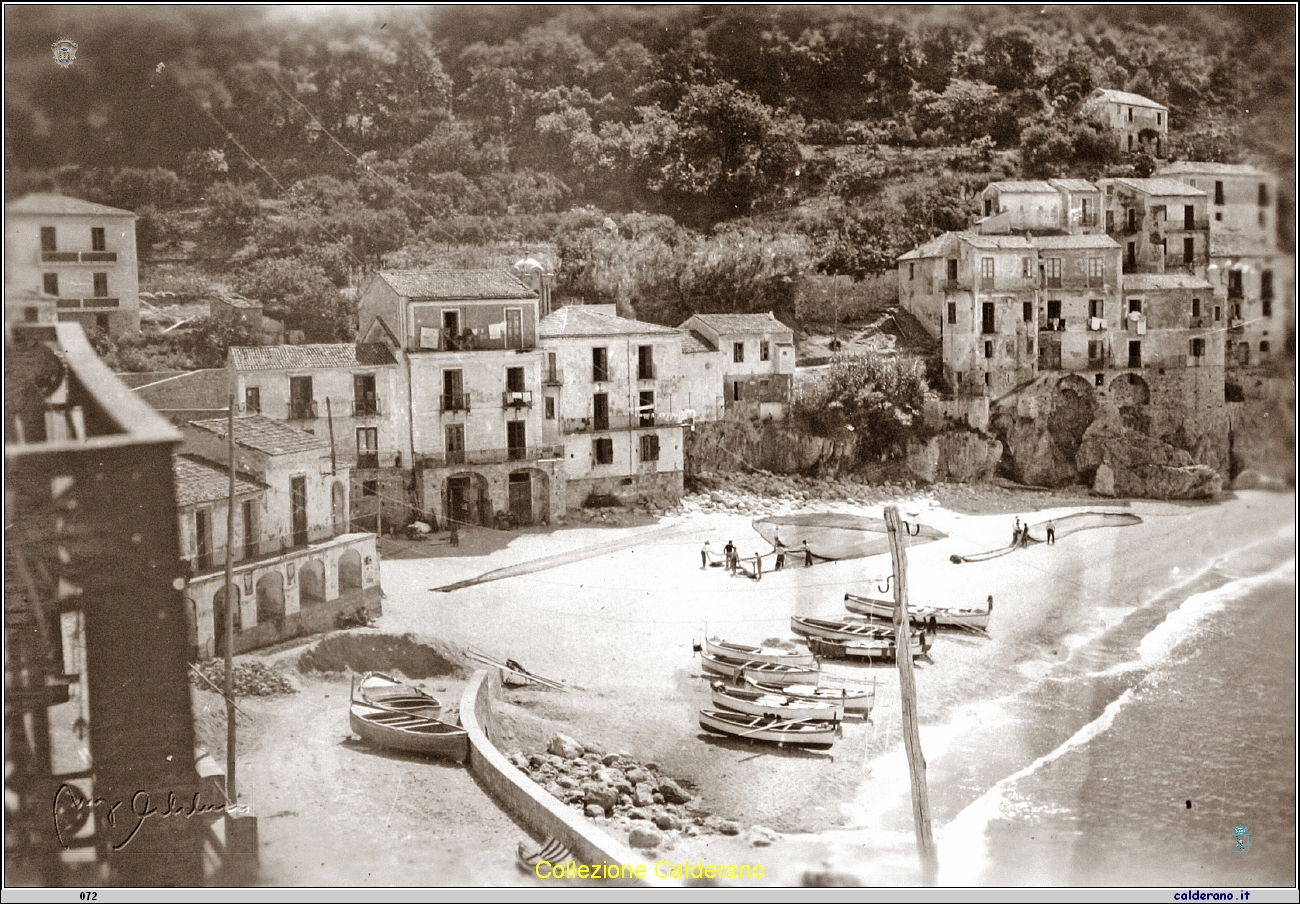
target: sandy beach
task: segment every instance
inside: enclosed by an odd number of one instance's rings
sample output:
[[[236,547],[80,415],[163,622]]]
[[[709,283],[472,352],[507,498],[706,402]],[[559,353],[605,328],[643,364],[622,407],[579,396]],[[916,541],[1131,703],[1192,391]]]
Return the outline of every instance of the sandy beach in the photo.
[[[652,762],[696,791],[695,808],[742,823],[741,835],[679,838],[663,858],[764,864],[764,885],[799,885],[806,870],[830,870],[872,886],[917,883],[896,668],[828,663],[825,673],[846,683],[879,683],[874,719],[845,725],[843,737],[830,752],[790,751],[708,735],[699,728],[696,711],[708,705],[708,687],[690,645],[706,633],[745,643],[790,637],[790,615],[839,616],[845,592],[874,593],[890,568],[888,555],[786,568],[756,581],[700,566],[699,547],[708,539],[716,550],[732,539],[744,555],[768,550],[746,516],[681,512],[618,526],[575,526],[502,535],[476,531],[456,549],[431,545],[425,557],[384,560],[385,613],[376,628],[456,648],[471,645],[567,684],[568,691],[506,689],[501,708],[514,750],[539,751],[556,731]],[[985,831],[966,811],[1002,781],[1071,737],[1079,726],[1065,721],[1043,733],[1006,720],[1006,702],[1076,665],[1109,632],[1205,574],[1228,552],[1253,545],[1294,543],[1294,495],[1247,491],[1204,504],[1086,499],[1057,494],[946,487],[912,493],[898,500],[899,510],[948,536],[908,550],[910,595],[913,604],[976,605],[992,594],[996,603],[988,637],[945,631],[917,672],[918,700],[945,885],[981,882],[981,865],[968,856]],[[526,836],[460,768],[376,753],[347,738],[345,678],[307,678],[293,697],[240,700],[252,717],[241,742],[241,779],[261,817],[264,883],[270,885],[535,885],[513,866],[515,844]],[[1034,523],[1080,510],[1132,512],[1142,524],[1086,530],[985,562],[954,565],[949,558],[1007,545],[1015,515]],[[1072,682],[1067,698],[1084,724],[1104,713],[1100,682]],[[432,589],[534,559],[537,571],[449,592]],[[801,509],[881,516],[882,506],[811,501]],[[461,682],[437,677],[421,683],[445,699],[456,701]],[[754,825],[773,830],[776,840],[754,846]],[[1294,699],[1294,674],[1276,679]],[[264,658],[292,661],[292,648]],[[610,823],[607,830],[626,839],[626,827]]]

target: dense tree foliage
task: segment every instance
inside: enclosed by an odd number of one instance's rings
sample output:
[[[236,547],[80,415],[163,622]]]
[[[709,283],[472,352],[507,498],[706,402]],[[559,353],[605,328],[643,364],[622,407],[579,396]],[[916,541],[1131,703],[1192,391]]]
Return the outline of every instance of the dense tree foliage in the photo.
[[[851,431],[857,438],[859,455],[866,457],[893,456],[902,451],[907,439],[920,437],[923,432],[922,415],[925,401],[931,394],[926,377],[926,365],[921,359],[903,356],[845,355],[836,358],[826,373],[797,387],[792,413],[799,424],[815,435],[838,436]]]

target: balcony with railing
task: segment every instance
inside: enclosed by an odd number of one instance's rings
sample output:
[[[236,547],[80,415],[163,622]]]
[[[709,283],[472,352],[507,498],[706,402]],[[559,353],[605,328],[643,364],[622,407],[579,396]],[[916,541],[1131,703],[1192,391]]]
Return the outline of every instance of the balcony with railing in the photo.
[[[357,458],[356,467],[359,469],[377,469],[379,466],[379,454],[376,452],[357,453]]]
[[[445,452],[441,455],[417,455],[417,464],[424,469],[460,466],[492,465],[520,461],[534,461],[558,459],[563,458],[564,448],[562,444],[519,446],[486,450],[469,450]]]
[[[558,386],[563,384],[563,368],[555,367],[553,368],[544,368],[542,376],[543,384],[551,386]]]
[[[97,296],[85,298],[75,298],[57,297],[56,306],[58,310],[91,310],[104,309],[115,310],[120,308],[120,299],[116,297],[106,297]]]
[[[351,412],[354,417],[379,416],[382,412],[380,400],[376,398],[364,398],[362,399],[354,399],[351,408]]]
[[[941,287],[944,292],[952,292],[961,290],[963,288],[959,279],[953,278],[942,280]]]
[[[520,409],[531,408],[533,405],[533,395],[531,391],[508,391],[503,391],[502,398],[502,405],[504,409]]]
[[[561,418],[561,431],[566,434],[579,433],[612,432],[674,426],[679,426],[682,422],[680,416],[661,412],[647,411],[637,413],[610,415],[602,421],[594,417],[572,418]]]
[[[288,420],[310,420],[318,417],[318,403],[314,400],[291,400],[289,404],[288,415]]]
[[[69,251],[41,251],[40,256],[41,263],[107,263],[116,262],[118,258],[117,252],[101,251],[85,251],[81,252]]]
[[[1096,227],[1098,224],[1098,214],[1094,211],[1081,212],[1078,219],[1079,226],[1084,227]]]
[[[467,393],[445,393],[440,396],[440,410],[443,412],[470,412],[470,395]]]

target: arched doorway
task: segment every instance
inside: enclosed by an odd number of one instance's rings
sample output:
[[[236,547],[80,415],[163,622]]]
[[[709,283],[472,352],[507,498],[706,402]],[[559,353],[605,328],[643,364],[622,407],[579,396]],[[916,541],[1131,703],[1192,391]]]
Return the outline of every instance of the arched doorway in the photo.
[[[1150,390],[1148,384],[1141,375],[1133,373],[1125,373],[1115,378],[1110,385],[1109,390],[1111,396],[1119,407],[1150,404]]]
[[[214,656],[224,656],[226,649],[226,589],[223,585],[214,594],[212,606],[214,638]],[[238,585],[232,585],[233,595],[233,626],[235,634],[242,630],[241,599],[240,591]]]
[[[332,521],[335,534],[347,533],[349,529],[348,518],[348,510],[345,489],[341,481],[336,481],[333,485],[331,493],[332,511]]]
[[[443,505],[445,516],[448,520],[463,524],[471,524],[490,526],[493,512],[488,500],[488,487],[486,478],[474,472],[462,472],[448,477],[443,490]]]
[[[539,469],[527,468],[511,472],[508,477],[508,503],[511,520],[514,525],[520,526],[538,523],[544,524],[549,522],[549,475]]]
[[[304,605],[311,603],[319,603],[325,601],[325,574],[323,562],[319,559],[311,559],[300,566],[298,574],[299,584],[300,603]]]
[[[346,551],[339,557],[338,568],[338,582],[340,595],[352,590],[360,590],[362,586],[362,563],[360,553],[355,549]]]
[[[281,618],[285,615],[284,592],[284,580],[279,571],[271,571],[259,578],[256,584],[256,595],[258,618],[259,623]]]

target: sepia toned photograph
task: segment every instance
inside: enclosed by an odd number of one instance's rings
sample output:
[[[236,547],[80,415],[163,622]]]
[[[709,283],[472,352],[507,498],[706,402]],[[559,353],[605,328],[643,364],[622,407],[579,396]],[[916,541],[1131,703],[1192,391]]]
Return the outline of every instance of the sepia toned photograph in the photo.
[[[446,889],[527,899],[558,893],[835,897],[860,886],[901,900],[988,899],[1296,900],[1296,5],[5,5],[4,80],[4,884],[8,900],[110,900],[113,893],[340,890],[355,897]]]

